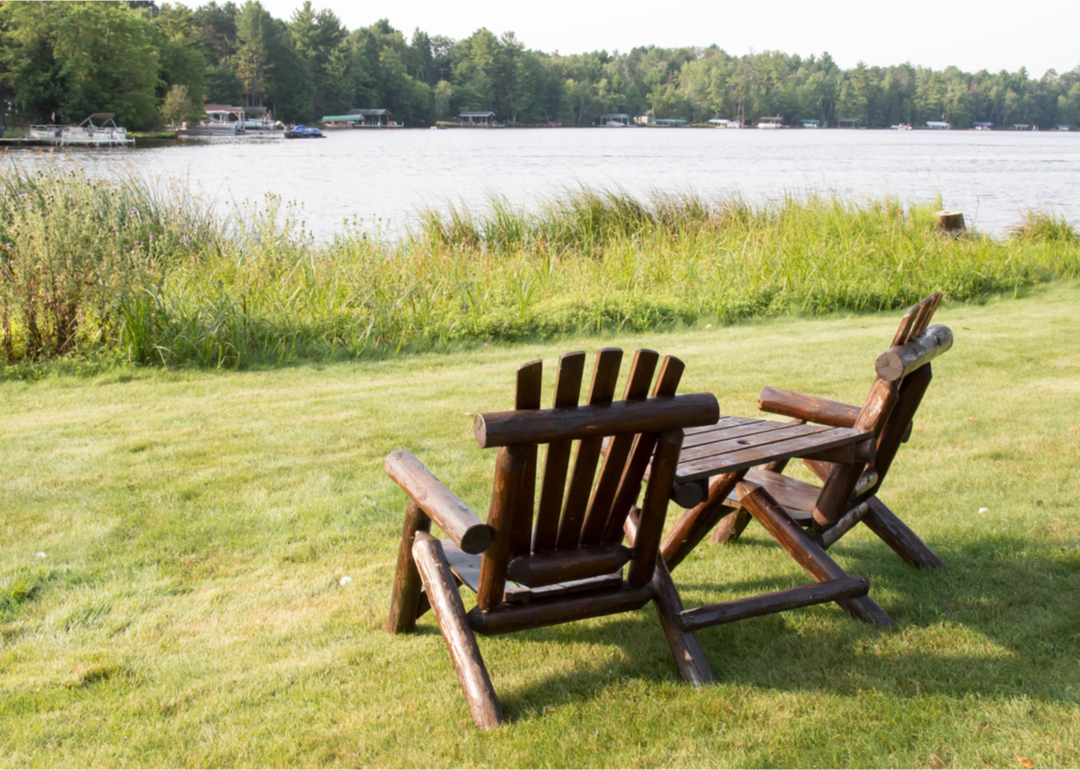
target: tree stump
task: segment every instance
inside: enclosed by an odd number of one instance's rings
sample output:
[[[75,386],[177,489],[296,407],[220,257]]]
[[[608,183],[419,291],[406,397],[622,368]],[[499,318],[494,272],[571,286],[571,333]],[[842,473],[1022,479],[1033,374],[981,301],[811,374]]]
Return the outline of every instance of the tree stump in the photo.
[[[937,230],[944,234],[956,236],[967,232],[963,213],[945,210],[934,213],[938,220]]]

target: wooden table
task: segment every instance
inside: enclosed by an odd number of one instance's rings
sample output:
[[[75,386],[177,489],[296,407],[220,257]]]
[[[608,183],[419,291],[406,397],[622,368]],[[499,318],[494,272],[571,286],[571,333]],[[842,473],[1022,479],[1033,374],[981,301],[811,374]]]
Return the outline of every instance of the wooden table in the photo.
[[[748,470],[753,467],[794,458],[814,459],[835,462],[867,462],[873,459],[874,439],[872,432],[795,422],[782,422],[740,417],[721,417],[715,425],[688,429],[683,443],[672,497],[684,507],[693,507],[706,498],[709,476]]]

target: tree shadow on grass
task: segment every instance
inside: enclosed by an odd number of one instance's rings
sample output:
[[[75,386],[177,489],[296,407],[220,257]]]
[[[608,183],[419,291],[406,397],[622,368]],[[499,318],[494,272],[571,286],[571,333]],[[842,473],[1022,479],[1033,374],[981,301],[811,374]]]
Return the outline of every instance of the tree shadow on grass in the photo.
[[[760,617],[699,631],[697,635],[710,661],[716,682],[774,690],[818,692],[845,697],[873,691],[891,698],[994,696],[1078,704],[1080,695],[1075,683],[1080,676],[1080,614],[1075,611],[1080,593],[1080,552],[1057,543],[1002,536],[988,536],[936,550],[946,563],[944,569],[922,570],[910,567],[879,541],[840,543],[830,551],[850,574],[869,575],[872,595],[896,620],[895,628],[883,629],[856,621],[833,604]],[[515,690],[499,683],[506,656],[496,639],[479,639],[489,659],[500,659],[490,671],[508,718],[515,721],[546,709],[593,698],[615,682],[628,679],[659,684],[679,682],[675,664],[651,605],[638,612],[514,634],[520,643],[567,647],[567,657],[579,657],[573,645],[607,645],[620,647],[624,656],[592,665],[580,663],[570,671]],[[681,583],[678,570],[673,577],[681,591],[699,596],[713,591],[748,596],[792,586],[790,576],[738,581],[730,584]],[[722,548],[759,548],[780,551],[772,541],[755,539]],[[709,548],[706,557],[723,558],[721,548]]]

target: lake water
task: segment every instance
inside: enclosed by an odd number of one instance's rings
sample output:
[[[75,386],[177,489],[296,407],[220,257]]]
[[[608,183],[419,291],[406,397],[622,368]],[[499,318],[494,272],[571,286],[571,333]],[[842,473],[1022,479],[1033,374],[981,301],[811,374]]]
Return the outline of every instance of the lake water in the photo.
[[[968,225],[998,235],[1030,208],[1053,209],[1074,220],[1080,218],[1080,132],[873,131],[869,130],[565,129],[332,130],[324,140],[243,139],[190,142],[130,149],[68,151],[68,155],[92,173],[108,175],[130,169],[147,177],[175,177],[223,209],[273,193],[303,203],[306,225],[320,241],[331,238],[345,219],[362,218],[363,226],[396,235],[420,209],[460,202],[480,209],[493,194],[530,209],[570,186],[621,188],[637,196],[693,190],[709,198],[739,194],[753,201],[819,190],[857,198],[895,196],[906,202],[932,201],[940,194],[946,208],[964,212]],[[41,163],[41,150],[9,150],[31,164]]]

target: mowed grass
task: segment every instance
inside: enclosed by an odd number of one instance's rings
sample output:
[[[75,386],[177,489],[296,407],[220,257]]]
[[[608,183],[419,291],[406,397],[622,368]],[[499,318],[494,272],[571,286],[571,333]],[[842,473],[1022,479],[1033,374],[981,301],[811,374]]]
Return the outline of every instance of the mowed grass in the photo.
[[[400,446],[413,451],[483,517],[495,455],[474,446],[471,413],[510,408],[515,366],[575,349],[651,347],[687,361],[683,391],[714,391],[725,414],[753,415],[760,387],[774,384],[860,404],[872,377],[872,362],[896,329],[899,313],[780,320],[641,336],[578,337],[541,345],[491,345],[450,353],[245,372],[120,369],[94,377],[0,382],[0,764],[11,766],[1026,766],[1080,766],[1080,354],[1080,285],[1052,283],[1019,300],[943,304],[936,319],[954,329],[955,347],[935,364],[935,380],[881,497],[943,557],[945,569],[924,572],[909,567],[862,527],[830,551],[847,571],[870,576],[873,596],[898,621],[894,630],[865,626],[831,604],[700,631],[717,683],[696,691],[680,681],[653,609],[479,641],[510,723],[486,735],[474,729],[434,618],[426,614],[415,635],[392,637],[383,632],[405,498],[382,472],[382,457]],[[687,606],[807,583],[795,563],[754,523],[736,546],[703,546],[673,573]]]

